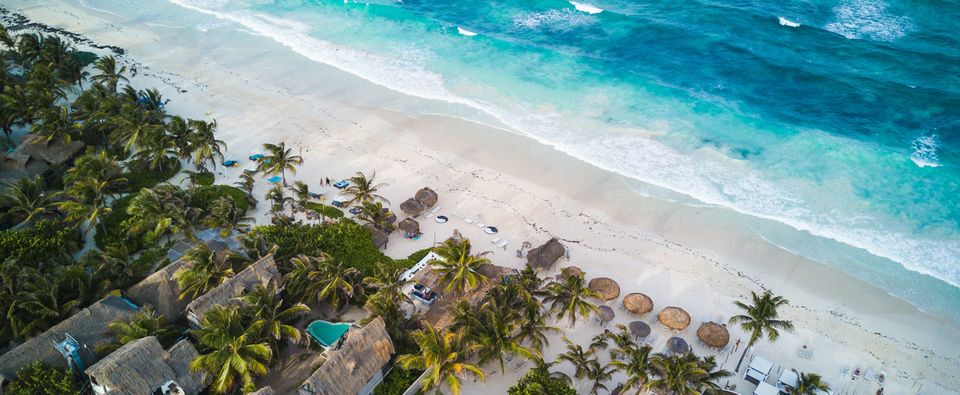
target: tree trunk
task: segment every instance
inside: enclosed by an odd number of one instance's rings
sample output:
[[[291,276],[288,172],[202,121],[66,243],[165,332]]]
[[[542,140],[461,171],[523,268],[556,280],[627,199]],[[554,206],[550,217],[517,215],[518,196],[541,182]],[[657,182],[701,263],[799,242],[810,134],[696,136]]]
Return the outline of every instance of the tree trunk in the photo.
[[[745,348],[744,351],[741,356],[736,367],[735,372],[739,372],[739,370],[744,359],[746,354],[750,348],[750,347],[749,343]]]

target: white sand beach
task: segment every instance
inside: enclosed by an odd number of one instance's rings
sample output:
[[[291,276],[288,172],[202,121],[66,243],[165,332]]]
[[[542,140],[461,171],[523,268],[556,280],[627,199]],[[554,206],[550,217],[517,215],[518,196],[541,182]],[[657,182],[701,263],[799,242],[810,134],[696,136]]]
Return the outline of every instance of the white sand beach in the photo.
[[[748,298],[750,291],[770,290],[791,300],[784,314],[797,328],[772,344],[763,340],[750,352],[774,362],[774,378],[787,369],[820,373],[838,394],[874,394],[881,385],[840,375],[843,368],[886,373],[885,394],[955,394],[960,383],[960,329],[956,324],[923,312],[909,304],[840,271],[786,251],[735,225],[738,215],[720,207],[687,205],[642,195],[630,188],[628,180],[577,160],[533,140],[498,128],[429,113],[444,113],[445,104],[407,97],[304,57],[267,38],[218,28],[210,15],[198,14],[165,24],[147,24],[133,16],[98,12],[71,1],[4,1],[4,6],[42,23],[79,33],[98,43],[124,48],[128,53],[120,58],[138,73],[130,82],[141,88],[156,87],[170,101],[168,111],[190,117],[218,120],[218,137],[227,143],[227,158],[240,161],[238,168],[218,169],[218,183],[231,183],[253,163],[246,159],[263,144],[284,141],[304,156],[304,164],[290,180],[301,180],[331,199],[337,190],[318,186],[323,177],[340,180],[360,171],[375,172],[394,208],[427,185],[440,193],[439,213],[452,219],[443,225],[426,218],[420,221],[424,236],[415,241],[392,235],[386,253],[397,258],[449,237],[457,229],[482,249],[491,249],[494,264],[519,268],[526,262],[515,254],[525,240],[536,246],[555,236],[569,248],[571,257],[560,261],[552,275],[573,264],[585,270],[587,279],[603,276],[617,280],[622,295],[641,291],[654,299],[654,312],[638,318],[616,308],[620,300],[609,302],[618,315],[608,328],[640,319],[650,324],[660,336],[654,350],[662,350],[669,335],[656,323],[655,313],[665,306],[681,306],[692,315],[692,326],[680,334],[700,354],[715,353],[697,342],[695,331],[702,321],[726,319],[737,312],[732,301]],[[486,384],[467,384],[464,394],[504,393],[523,373],[490,374]],[[570,338],[584,344],[604,328],[584,320],[571,329],[564,323],[555,324]],[[717,353],[725,368],[732,371],[741,353]],[[563,343],[556,334],[544,356],[549,361],[563,349]],[[498,235],[488,235],[465,219],[498,227]],[[753,386],[742,381],[742,372],[735,380],[739,393],[752,393]],[[267,204],[260,204],[257,217],[259,223],[268,222]],[[730,326],[732,340],[747,340],[743,332]],[[263,179],[254,194],[261,197],[270,185]],[[493,237],[510,242],[503,250],[490,243]],[[797,355],[803,345],[813,352],[808,360]],[[560,364],[555,368],[570,373],[571,367]],[[170,4],[168,9],[189,12]]]

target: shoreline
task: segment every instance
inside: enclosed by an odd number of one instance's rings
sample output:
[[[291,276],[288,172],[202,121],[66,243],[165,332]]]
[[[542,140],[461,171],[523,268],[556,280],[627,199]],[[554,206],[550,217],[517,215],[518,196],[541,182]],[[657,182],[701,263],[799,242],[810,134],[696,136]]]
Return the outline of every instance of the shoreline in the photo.
[[[795,332],[784,337],[815,337],[834,328],[845,332],[830,341],[881,359],[899,356],[901,348],[915,351],[901,358],[940,355],[922,363],[936,372],[936,365],[944,362],[960,369],[957,327],[834,268],[806,259],[746,234],[728,234],[718,231],[725,214],[712,207],[693,208],[642,196],[631,190],[623,177],[606,172],[525,137],[452,118],[433,116],[416,117],[388,110],[348,104],[335,94],[346,91],[347,95],[382,94],[382,102],[401,100],[381,93],[381,89],[319,64],[312,71],[338,83],[318,89],[310,84],[294,85],[304,76],[262,73],[264,64],[222,66],[208,57],[192,74],[151,71],[168,69],[159,55],[147,56],[152,43],[139,34],[130,36],[123,60],[141,65],[135,81],[156,79],[175,91],[157,85],[182,115],[199,115],[208,107],[221,124],[219,136],[229,144],[227,152],[241,159],[261,143],[284,137],[290,146],[306,146],[305,163],[296,179],[335,174],[344,178],[356,170],[375,171],[388,182],[387,195],[395,205],[418,187],[428,185],[440,191],[442,206],[458,202],[456,210],[478,212],[511,233],[511,250],[523,239],[539,244],[551,235],[559,236],[573,246],[572,260],[557,265],[580,265],[590,276],[611,275],[617,279],[630,277],[618,269],[637,269],[637,260],[644,269],[631,283],[620,281],[625,294],[639,288],[651,295],[658,307],[668,303],[688,307],[698,320],[707,307],[730,312],[733,299],[743,297],[745,290],[763,287],[760,278],[767,276],[767,285],[793,302],[786,314],[808,333]],[[694,310],[701,297],[676,291],[650,291],[651,281],[666,271],[675,282],[711,285],[713,305]],[[423,246],[393,239],[387,253],[396,256]],[[947,388],[959,384],[947,365],[936,382]],[[282,124],[271,132],[257,131],[256,121]],[[497,263],[515,266],[520,264],[497,252]],[[346,150],[357,157],[332,162],[326,158],[341,156]],[[218,182],[229,183],[241,169],[234,169]],[[97,32],[96,17],[86,21],[88,31]],[[865,329],[870,325],[887,326],[882,332]],[[829,381],[837,371],[820,371]],[[902,381],[921,373],[906,371]],[[906,339],[915,347],[895,346]],[[329,141],[311,144],[320,135]],[[757,349],[776,349],[780,343]],[[917,341],[919,327],[926,333]],[[43,12],[38,6],[27,13]],[[265,190],[261,181],[256,194]],[[868,337],[880,337],[876,345]]]

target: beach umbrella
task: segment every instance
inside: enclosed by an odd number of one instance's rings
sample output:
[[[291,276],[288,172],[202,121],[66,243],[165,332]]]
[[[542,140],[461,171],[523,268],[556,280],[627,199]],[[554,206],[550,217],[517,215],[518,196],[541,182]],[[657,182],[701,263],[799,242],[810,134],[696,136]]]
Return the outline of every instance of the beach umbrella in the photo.
[[[415,216],[420,214],[424,210],[424,206],[414,198],[411,198],[401,203],[400,208],[403,212],[411,216]]]
[[[397,218],[396,214],[387,208],[383,208],[382,211],[385,215],[385,222],[392,224],[396,222]]]
[[[607,306],[599,306],[597,314],[597,318],[602,322],[609,322],[615,318],[615,312],[611,307]]]
[[[697,337],[707,345],[714,348],[721,349],[729,343],[729,334],[727,329],[722,325],[712,322],[708,322],[703,324],[697,329]]]
[[[529,250],[527,256],[528,264],[536,269],[549,269],[560,257],[564,256],[566,251],[564,246],[555,238],[552,238],[544,244],[538,247]]]
[[[674,354],[681,354],[686,352],[689,350],[689,346],[685,340],[679,337],[671,337],[667,342],[667,347],[668,351]]]
[[[419,223],[415,220],[411,218],[407,218],[398,223],[398,228],[406,233],[411,234],[415,234],[419,233],[420,229]]]
[[[389,239],[388,235],[371,224],[367,224],[363,226],[368,229],[371,233],[373,245],[379,249],[385,247]]]
[[[641,293],[632,293],[625,296],[623,300],[623,304],[625,309],[636,315],[641,315],[652,311],[654,307],[652,300],[649,296]]]
[[[429,187],[425,187],[415,193],[415,199],[422,204],[427,207],[433,207],[437,203],[438,199],[438,194]]]
[[[578,267],[574,266],[570,266],[562,269],[561,274],[561,278],[565,279],[572,276],[577,276],[582,277],[585,273]]]
[[[616,299],[620,293],[620,286],[612,279],[604,277],[591,279],[588,284],[588,288],[600,294],[600,298],[605,301]]]
[[[642,321],[634,321],[629,324],[629,329],[632,335],[638,338],[644,338],[650,335],[651,329],[649,325]]]
[[[680,331],[688,327],[691,321],[689,314],[681,308],[672,306],[670,306],[663,309],[658,315],[658,320],[667,328]]]

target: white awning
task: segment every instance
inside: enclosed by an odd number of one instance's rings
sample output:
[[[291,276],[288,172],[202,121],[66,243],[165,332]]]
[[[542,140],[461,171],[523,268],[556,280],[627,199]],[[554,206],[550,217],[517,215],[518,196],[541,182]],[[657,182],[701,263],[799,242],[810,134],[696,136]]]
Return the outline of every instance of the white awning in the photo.
[[[761,372],[765,375],[769,375],[770,371],[772,370],[773,364],[772,362],[768,361],[763,358],[759,356],[754,356],[751,361],[749,367],[751,369]]]
[[[781,375],[777,382],[789,386],[793,388],[797,387],[799,377],[796,371],[792,370],[785,370]]]
[[[778,395],[779,391],[776,387],[770,384],[761,381],[758,386],[753,393],[755,395]]]

